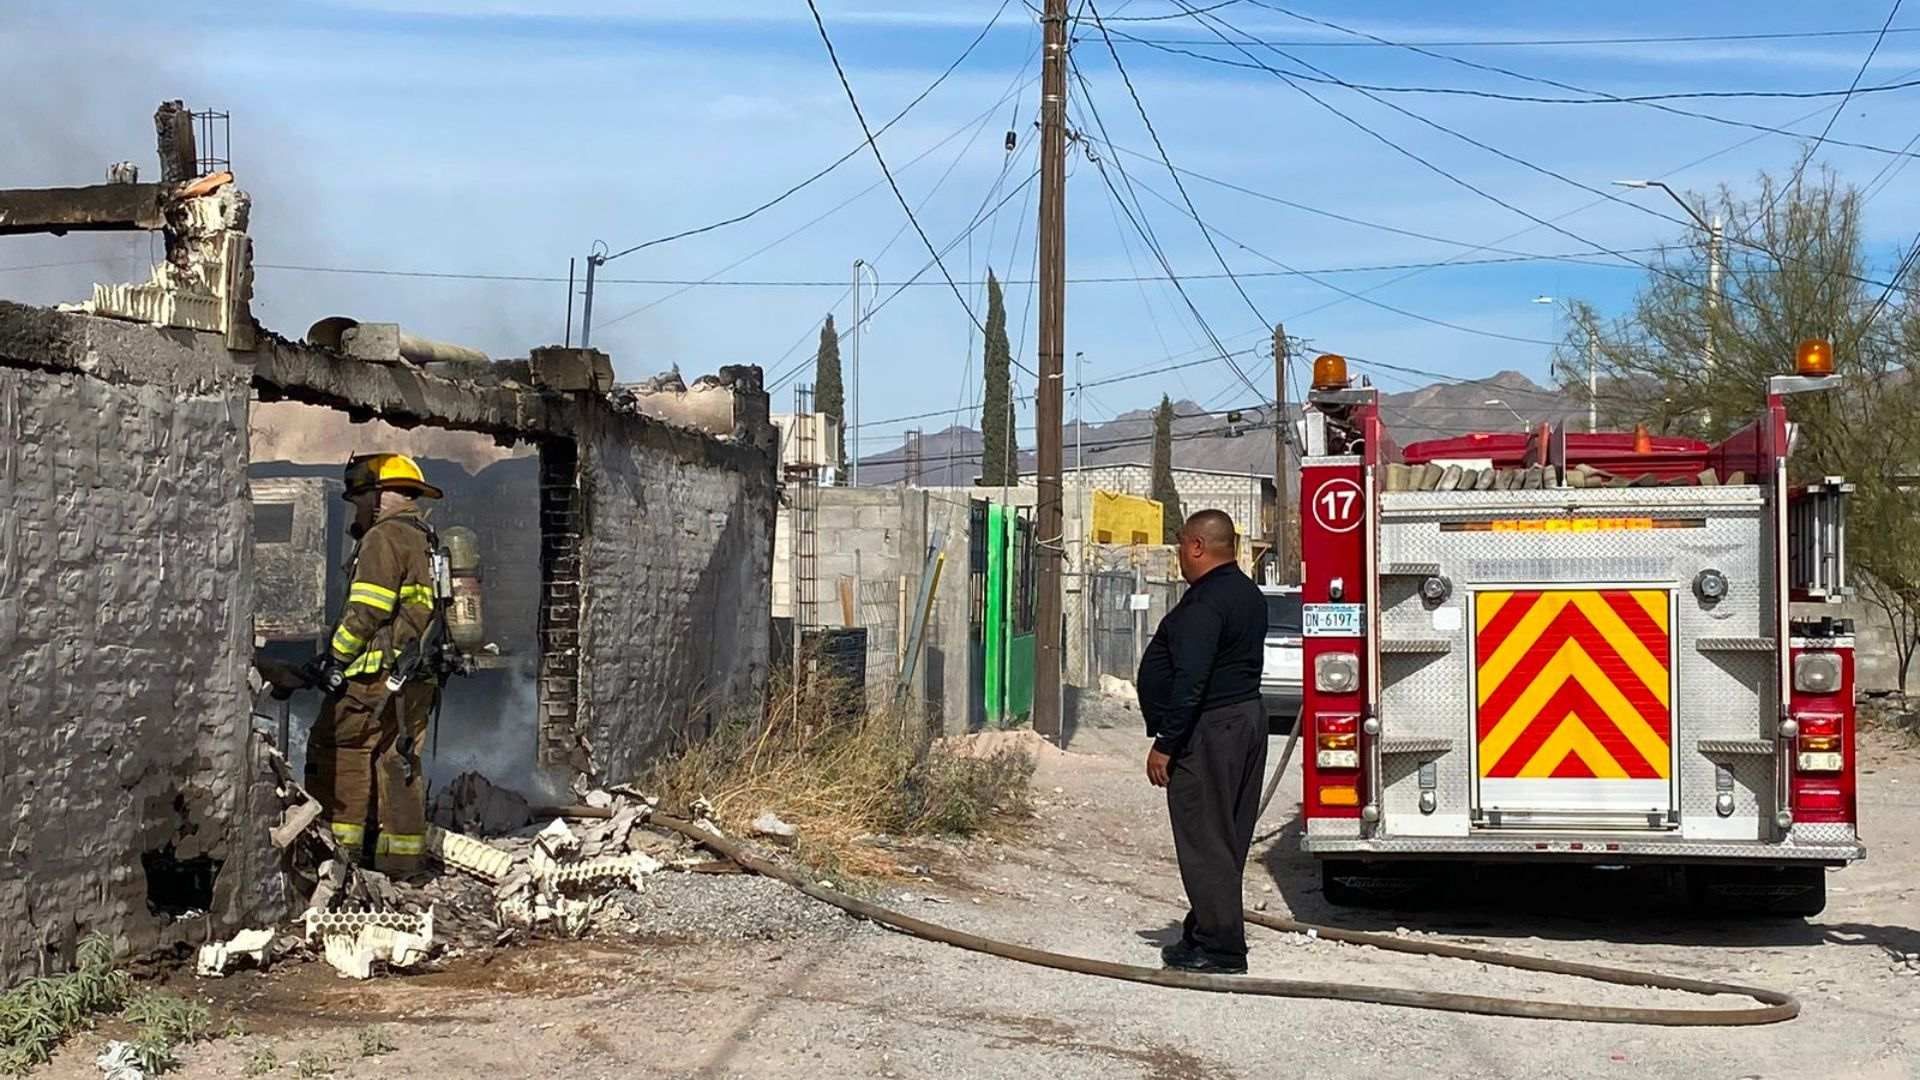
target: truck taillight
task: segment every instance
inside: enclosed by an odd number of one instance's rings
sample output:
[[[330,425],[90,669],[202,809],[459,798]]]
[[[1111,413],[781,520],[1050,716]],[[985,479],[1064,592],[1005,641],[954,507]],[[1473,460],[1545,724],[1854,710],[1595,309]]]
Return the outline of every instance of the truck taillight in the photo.
[[[1353,713],[1324,714],[1313,718],[1313,765],[1324,771],[1347,773],[1359,769],[1359,717]],[[1349,796],[1345,790],[1354,790],[1354,776],[1338,776],[1333,783],[1341,792],[1329,800],[1329,787],[1321,785],[1321,800],[1328,805],[1359,805],[1359,795]],[[1348,798],[1355,801],[1335,801]]]
[[[1797,719],[1799,729],[1796,762],[1798,772],[1837,773],[1842,771],[1844,764],[1843,737],[1843,718],[1837,715],[1815,714],[1801,714]]]
[[[1357,770],[1360,764],[1358,746],[1358,716],[1350,714],[1316,716],[1315,726],[1316,748],[1316,766],[1322,770]],[[1350,778],[1342,778],[1342,782],[1351,784]],[[1342,802],[1333,805],[1349,805]]]
[[[1791,797],[1792,819],[1797,823],[1851,824],[1857,820],[1853,718],[1853,647],[1846,637],[1827,633],[1825,624],[1814,625],[1798,624],[1793,644],[1791,716],[1797,729],[1792,750]]]

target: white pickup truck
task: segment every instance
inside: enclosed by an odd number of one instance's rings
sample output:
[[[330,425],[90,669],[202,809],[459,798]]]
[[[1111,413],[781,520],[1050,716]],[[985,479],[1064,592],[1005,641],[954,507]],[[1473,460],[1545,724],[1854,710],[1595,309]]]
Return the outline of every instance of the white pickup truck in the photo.
[[[1270,733],[1284,733],[1290,730],[1302,702],[1302,592],[1300,586],[1260,586],[1268,608],[1268,624],[1265,642],[1261,682],[1262,697],[1268,717]]]

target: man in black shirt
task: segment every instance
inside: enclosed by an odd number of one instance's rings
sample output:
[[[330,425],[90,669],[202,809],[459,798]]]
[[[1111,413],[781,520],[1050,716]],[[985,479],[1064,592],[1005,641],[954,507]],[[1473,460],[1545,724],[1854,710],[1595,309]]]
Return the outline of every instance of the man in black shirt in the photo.
[[[1247,969],[1242,902],[1242,875],[1251,843],[1267,750],[1267,725],[1259,689],[1268,617],[1264,597],[1236,563],[1238,539],[1230,516],[1215,509],[1190,515],[1178,535],[1178,559],[1189,590],[1163,620],[1142,657],[1137,682],[1140,704],[1153,745],[1147,756],[1146,772],[1153,785],[1166,788],[1176,854],[1190,905],[1181,941],[1162,949],[1168,967],[1204,972],[1241,973]]]

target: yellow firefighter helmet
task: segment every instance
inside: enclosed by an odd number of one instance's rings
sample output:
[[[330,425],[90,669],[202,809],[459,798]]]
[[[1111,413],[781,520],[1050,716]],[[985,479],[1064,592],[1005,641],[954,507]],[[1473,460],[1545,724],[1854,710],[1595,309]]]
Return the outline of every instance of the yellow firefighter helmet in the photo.
[[[443,497],[443,491],[427,482],[418,464],[410,456],[394,453],[353,456],[346,467],[344,497],[350,498],[370,490],[393,490],[416,496],[437,499]]]

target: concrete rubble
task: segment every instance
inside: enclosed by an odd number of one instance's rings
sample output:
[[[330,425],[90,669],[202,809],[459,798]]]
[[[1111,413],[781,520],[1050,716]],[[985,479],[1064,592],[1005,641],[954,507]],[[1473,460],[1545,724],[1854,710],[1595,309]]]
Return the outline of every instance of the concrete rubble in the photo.
[[[101,1071],[105,1080],[146,1080],[148,1073],[140,1066],[138,1052],[132,1043],[124,1040],[111,1040],[95,1059],[95,1064]]]
[[[304,917],[307,942],[312,943],[317,936],[322,943],[324,958],[344,976],[363,980],[372,977],[376,961],[400,970],[411,968],[428,959],[433,949],[433,912],[430,907],[423,915],[388,911],[308,911]]]
[[[749,827],[757,835],[781,839],[792,839],[798,835],[796,827],[782,819],[772,811],[766,811],[755,818]]]
[[[670,866],[687,869],[702,860],[682,839],[644,828],[653,803],[629,787],[584,791],[581,806],[570,809],[584,821],[546,814],[543,824],[525,824],[489,841],[434,824],[428,832],[428,854],[449,872],[422,884],[395,882],[383,874],[354,865],[337,846],[327,825],[311,812],[312,798],[291,779],[284,757],[263,736],[262,747],[274,771],[285,811],[274,831],[296,869],[304,864],[311,883],[300,940],[346,977],[365,980],[384,970],[409,970],[433,958],[501,944],[520,933],[552,933],[571,938],[583,936],[605,921],[631,919],[630,910],[609,900],[645,892],[648,878]],[[442,820],[511,821],[527,815],[525,800],[473,774],[460,778],[435,806]],[[261,930],[203,950],[201,974],[222,974],[235,957],[258,949],[262,964],[271,946],[271,934]]]
[[[271,958],[274,933],[267,929],[250,929],[238,932],[229,941],[208,943],[199,950],[196,965],[196,974],[205,977],[222,977],[241,960],[249,961],[255,967],[265,969]]]

